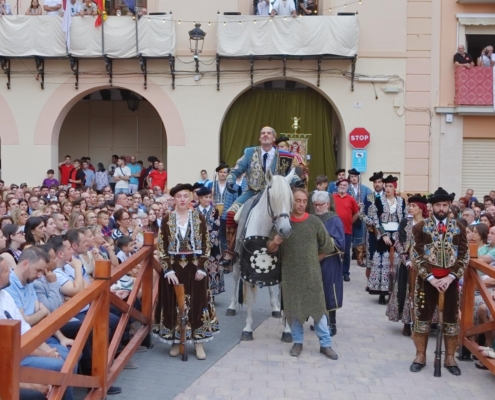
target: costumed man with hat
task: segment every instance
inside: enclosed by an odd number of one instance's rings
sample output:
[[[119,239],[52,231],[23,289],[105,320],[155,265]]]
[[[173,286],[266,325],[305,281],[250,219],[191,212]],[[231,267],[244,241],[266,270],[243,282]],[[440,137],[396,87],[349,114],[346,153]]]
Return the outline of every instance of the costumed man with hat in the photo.
[[[383,195],[383,171],[374,172],[369,181],[373,183],[374,191],[368,195],[364,201],[360,206],[360,210],[359,217],[365,225],[365,244],[366,260],[365,258],[366,276],[369,279],[374,254],[376,250],[377,238],[373,219],[370,215],[370,206],[375,203],[375,199]]]
[[[332,195],[338,192],[337,187],[337,183],[343,179],[345,179],[345,174],[346,170],[342,168],[335,170],[335,172],[336,180],[334,181],[329,184],[327,189],[328,193]]]
[[[414,245],[411,257],[412,263],[418,274],[416,279],[414,299],[414,307],[415,319],[413,329],[413,338],[416,349],[416,357],[410,367],[411,372],[419,372],[426,364],[426,351],[429,333],[433,315],[438,302],[440,292],[444,293],[443,327],[437,327],[444,331],[446,353],[444,365],[452,375],[462,375],[455,361],[455,352],[460,331],[459,320],[459,280],[463,275],[469,260],[468,244],[465,227],[455,220],[448,217],[451,203],[454,199],[454,195],[449,193],[440,186],[428,200],[432,207],[433,216],[416,224],[413,228]]]
[[[219,165],[215,170],[215,174],[214,181],[212,186],[213,196],[213,204],[218,211],[219,215],[221,216],[224,210],[225,198],[228,192],[226,189],[227,180],[227,176],[229,171],[229,166],[225,162],[221,161]],[[220,218],[219,236],[221,247],[221,251],[227,248],[226,231],[226,221],[224,218],[223,222]]]
[[[236,180],[245,173],[248,189],[243,192],[229,209],[227,213],[226,228],[228,247],[227,253],[222,261],[223,266],[229,265],[234,255],[235,244],[237,228],[237,224],[234,219],[236,213],[247,200],[259,193],[266,187],[265,173],[269,168],[273,175],[278,175],[287,176],[296,164],[295,159],[293,154],[285,151],[281,151],[274,146],[276,138],[276,131],[272,128],[267,126],[261,129],[259,138],[260,146],[246,148],[243,155],[237,162],[236,166],[230,170],[227,180],[227,190],[232,193],[237,193],[237,189],[235,188]],[[297,186],[297,182],[301,180],[295,173],[292,184]]]
[[[219,325],[209,286],[206,267],[210,256],[210,240],[205,216],[195,208],[190,208],[191,193],[194,187],[189,184],[179,184],[170,190],[170,195],[175,199],[175,209],[163,217],[157,245],[159,260],[164,273],[160,275],[159,290],[159,296],[155,312],[155,320],[153,326],[153,334],[161,341],[172,344],[170,356],[175,357],[179,355],[179,345],[181,336],[177,301],[173,285],[178,284],[184,284],[186,303],[186,308],[188,312],[186,340],[195,344],[196,357],[201,360],[207,358],[202,344],[212,339],[214,334],[219,333]]]
[[[352,243],[352,247],[355,253],[358,266],[365,266],[365,247],[364,243],[365,241],[364,237],[365,231],[363,222],[359,219],[353,223]],[[360,172],[353,168],[354,169],[348,170],[350,183],[349,188],[349,194],[353,196],[359,206],[364,203],[368,195],[372,193],[370,188],[361,184],[360,177]]]

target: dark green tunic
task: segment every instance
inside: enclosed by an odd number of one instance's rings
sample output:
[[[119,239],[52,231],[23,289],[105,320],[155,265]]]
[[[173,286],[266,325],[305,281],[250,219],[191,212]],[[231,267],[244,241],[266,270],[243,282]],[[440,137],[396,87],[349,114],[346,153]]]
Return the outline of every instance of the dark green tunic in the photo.
[[[309,215],[307,219],[301,222],[292,222],[292,234],[280,246],[280,254],[282,266],[282,298],[284,314],[290,325],[294,317],[301,323],[305,322],[308,317],[312,317],[317,323],[327,313],[319,259],[318,254],[330,254],[335,252],[333,240],[328,234],[322,222],[315,216]],[[272,238],[277,234],[272,232]]]

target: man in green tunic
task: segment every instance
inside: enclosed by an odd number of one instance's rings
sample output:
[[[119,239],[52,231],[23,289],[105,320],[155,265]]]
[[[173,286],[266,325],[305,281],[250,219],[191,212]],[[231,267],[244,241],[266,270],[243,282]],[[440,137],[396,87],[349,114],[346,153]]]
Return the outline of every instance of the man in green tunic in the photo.
[[[289,238],[284,239],[272,232],[271,238],[268,242],[268,249],[269,253],[276,253],[279,249],[282,265],[282,298],[285,317],[291,327],[294,343],[290,352],[291,356],[299,356],[303,348],[304,332],[302,324],[311,316],[315,322],[315,331],[320,341],[320,352],[334,361],[339,357],[331,347],[331,337],[328,326],[326,305],[320,264],[320,260],[335,252],[333,240],[328,234],[322,222],[316,217],[305,213],[308,201],[308,193],[303,189],[294,189],[294,204],[291,217],[292,233]]]

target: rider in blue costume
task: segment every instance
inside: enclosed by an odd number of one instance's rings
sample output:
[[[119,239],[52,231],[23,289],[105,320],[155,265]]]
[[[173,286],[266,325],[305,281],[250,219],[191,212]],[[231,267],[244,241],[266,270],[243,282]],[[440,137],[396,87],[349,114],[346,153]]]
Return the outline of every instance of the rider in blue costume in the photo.
[[[236,166],[230,170],[227,180],[227,190],[232,193],[236,192],[235,184],[237,179],[244,173],[248,187],[236,200],[227,212],[227,225],[226,230],[228,246],[228,251],[224,256],[223,265],[229,265],[233,257],[234,252],[237,224],[234,219],[235,214],[246,201],[263,190],[266,186],[265,173],[268,168],[271,169],[272,174],[286,176],[290,173],[291,169],[296,166],[295,158],[292,153],[282,150],[277,149],[274,145],[276,138],[276,131],[272,128],[267,126],[261,129],[259,138],[260,146],[246,148],[243,155],[237,162]],[[300,179],[295,173],[292,183],[296,185]]]

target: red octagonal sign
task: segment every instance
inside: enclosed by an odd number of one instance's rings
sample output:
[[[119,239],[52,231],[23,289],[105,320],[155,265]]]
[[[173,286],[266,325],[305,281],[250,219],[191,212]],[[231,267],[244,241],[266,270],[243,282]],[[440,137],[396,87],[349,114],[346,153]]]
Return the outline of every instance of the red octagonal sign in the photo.
[[[350,132],[349,137],[349,142],[352,147],[356,149],[363,149],[367,147],[367,146],[370,142],[370,133],[364,128],[355,128]]]

